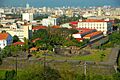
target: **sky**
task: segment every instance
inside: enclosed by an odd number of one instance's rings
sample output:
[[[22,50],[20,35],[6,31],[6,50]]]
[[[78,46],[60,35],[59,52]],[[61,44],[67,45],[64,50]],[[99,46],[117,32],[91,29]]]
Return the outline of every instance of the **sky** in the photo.
[[[9,6],[20,7],[22,7],[20,6],[25,7],[25,4],[28,3],[31,5],[29,6],[38,7],[44,7],[42,6],[51,7],[58,7],[67,6],[82,7],[98,6],[100,6],[109,5],[115,7],[119,7],[120,5],[120,0],[0,0],[0,6]]]

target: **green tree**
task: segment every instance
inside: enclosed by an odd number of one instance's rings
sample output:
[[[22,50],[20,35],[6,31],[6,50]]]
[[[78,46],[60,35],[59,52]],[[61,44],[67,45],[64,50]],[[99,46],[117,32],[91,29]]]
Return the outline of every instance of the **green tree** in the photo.
[[[2,58],[0,58],[0,66],[2,63]]]
[[[13,43],[20,41],[18,37],[19,36],[14,35],[13,38]]]
[[[15,80],[15,74],[16,76],[15,71],[16,70],[11,70],[13,71],[6,71],[5,76],[5,80]]]
[[[6,31],[4,30],[0,33],[6,33]]]
[[[1,56],[5,58],[6,57],[8,57],[12,55],[11,52],[11,48],[8,46],[6,46],[1,52]]]
[[[113,78],[115,80],[120,80],[120,72],[119,72],[115,74],[114,73]]]
[[[46,29],[41,29],[36,31],[33,33],[33,35],[32,40],[38,38],[42,38],[43,40],[46,36],[47,37],[48,34]]]

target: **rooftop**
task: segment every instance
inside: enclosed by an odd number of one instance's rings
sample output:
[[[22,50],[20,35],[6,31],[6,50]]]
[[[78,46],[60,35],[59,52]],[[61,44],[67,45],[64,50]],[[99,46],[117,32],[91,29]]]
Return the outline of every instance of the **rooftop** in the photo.
[[[14,45],[24,45],[24,42],[16,42],[14,43],[12,44]]]
[[[88,34],[85,36],[83,37],[92,37],[103,33],[101,31],[98,31]]]
[[[112,22],[114,20],[109,20],[97,19],[87,19],[85,20],[80,21],[83,22]]]
[[[39,40],[41,40],[41,38],[37,38],[31,41],[33,42],[33,43]]]
[[[0,40],[6,40],[7,39],[9,34],[7,33],[0,33]]]
[[[78,24],[78,21],[72,21],[74,22],[71,22],[69,23],[75,25]]]
[[[83,40],[83,38],[76,38],[77,41],[79,41]]]
[[[82,34],[88,32],[95,30],[96,29],[92,29],[84,28],[76,28],[79,32],[79,34]]]
[[[55,25],[57,26],[52,26],[52,28],[60,28],[60,26],[59,26]]]
[[[35,30],[44,29],[46,29],[46,26],[36,26],[31,29]]]

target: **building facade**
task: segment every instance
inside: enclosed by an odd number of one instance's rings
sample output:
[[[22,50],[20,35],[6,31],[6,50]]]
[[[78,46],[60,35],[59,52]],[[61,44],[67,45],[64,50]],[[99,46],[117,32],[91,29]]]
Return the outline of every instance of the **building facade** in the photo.
[[[83,20],[79,22],[78,23],[78,28],[82,28],[95,29],[98,31],[102,31],[105,36],[110,33],[112,32],[112,22],[109,20],[104,20],[90,19],[86,19],[88,20]]]
[[[22,41],[24,41],[24,38],[29,39],[30,39],[30,38],[32,35],[32,25],[28,24],[26,25],[21,25],[21,28],[11,28],[13,27],[9,28],[0,28],[0,32],[5,31],[11,35],[12,36],[17,35],[15,36],[19,36],[17,37]]]
[[[12,40],[12,36],[10,34],[6,33],[0,33],[0,48],[2,49],[6,46],[11,44],[13,39]]]
[[[22,17],[23,22],[24,20],[29,21],[33,21],[33,13],[24,13],[23,12]]]
[[[51,17],[46,18],[48,19],[43,19],[41,22],[43,26],[52,26],[60,24],[59,23],[59,18]]]

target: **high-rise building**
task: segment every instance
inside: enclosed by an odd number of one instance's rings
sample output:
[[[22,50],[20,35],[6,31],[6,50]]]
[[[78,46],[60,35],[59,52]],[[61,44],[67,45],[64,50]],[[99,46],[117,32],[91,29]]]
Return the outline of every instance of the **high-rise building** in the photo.
[[[22,20],[31,21],[33,21],[33,13],[23,13],[22,16]]]

